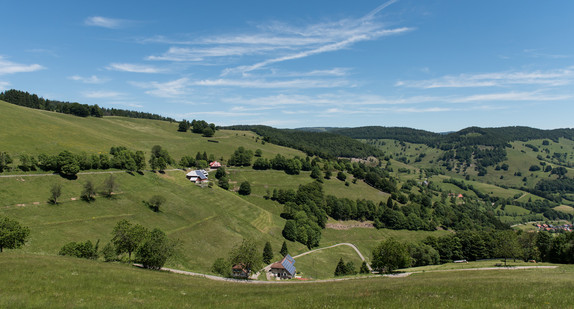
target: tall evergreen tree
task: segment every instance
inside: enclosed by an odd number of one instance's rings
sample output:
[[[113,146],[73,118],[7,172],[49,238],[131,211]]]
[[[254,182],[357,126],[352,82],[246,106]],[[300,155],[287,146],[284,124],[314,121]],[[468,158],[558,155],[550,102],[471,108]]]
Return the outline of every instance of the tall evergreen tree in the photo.
[[[281,257],[282,255],[283,257],[287,255],[288,253],[289,255],[289,252],[286,242],[284,241],[280,250]]]
[[[273,251],[271,245],[269,241],[267,241],[264,248],[263,253],[263,262],[266,264],[270,264],[273,259],[274,256]]]

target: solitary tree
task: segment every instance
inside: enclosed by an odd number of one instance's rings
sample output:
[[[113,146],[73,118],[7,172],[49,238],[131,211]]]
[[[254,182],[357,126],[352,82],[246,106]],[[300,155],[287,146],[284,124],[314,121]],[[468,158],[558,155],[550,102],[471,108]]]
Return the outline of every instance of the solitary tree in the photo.
[[[58,200],[61,195],[62,184],[56,183],[54,184],[53,184],[50,190],[51,194],[49,201],[49,202],[53,204],[57,204],[58,202]]]
[[[216,172],[215,175],[216,179],[219,179],[226,176],[227,175],[226,171],[224,167],[219,167]]]
[[[227,190],[228,190],[230,186],[229,184],[229,180],[227,176],[226,176],[219,178],[218,184],[222,189]]]
[[[14,249],[20,248],[27,240],[29,233],[29,228],[20,225],[20,223],[7,217],[0,216],[0,252],[2,252],[3,248]]]
[[[116,249],[116,254],[128,253],[128,261],[130,261],[132,253],[134,252],[145,237],[147,233],[147,229],[139,224],[133,225],[128,221],[124,219],[124,220],[119,221],[112,231],[113,236],[112,241]]]
[[[268,242],[270,241],[266,242],[263,252],[263,262],[266,264],[270,264],[274,257],[272,248],[270,242]]]
[[[102,188],[103,194],[107,197],[111,197],[115,190],[116,191],[118,187],[116,182],[114,176],[110,174],[110,177],[106,178],[104,181]]]
[[[168,258],[172,256],[175,250],[175,243],[169,239],[164,232],[156,228],[147,234],[140,246],[137,248],[136,255],[136,261],[142,264],[146,268],[159,270],[164,265]]]
[[[232,250],[230,256],[230,260],[232,265],[242,264],[248,272],[259,269],[261,264],[261,259],[255,244],[253,241],[244,239],[241,244]]]
[[[95,199],[96,191],[96,190],[91,180],[89,180],[84,184],[84,188],[81,195],[81,198],[88,202],[89,202]]]
[[[148,202],[147,202],[150,208],[155,212],[159,212],[160,208],[161,205],[165,203],[166,199],[166,198],[160,195],[155,195],[153,196],[152,196]]]
[[[251,187],[249,182],[247,181],[245,181],[241,183],[238,193],[242,195],[250,195],[251,191]]]
[[[286,242],[284,241],[280,250],[281,257],[282,255],[283,257],[287,255],[288,253],[289,255],[289,252]]]

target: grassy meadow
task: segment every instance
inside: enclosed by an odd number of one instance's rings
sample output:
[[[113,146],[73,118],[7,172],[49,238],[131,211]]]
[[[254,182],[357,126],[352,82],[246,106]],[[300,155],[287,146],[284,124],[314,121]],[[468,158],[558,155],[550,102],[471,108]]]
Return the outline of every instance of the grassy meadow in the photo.
[[[6,252],[0,259],[0,308],[53,308],[57,307],[98,308],[134,307],[147,308],[195,308],[199,307],[222,308],[314,308],[318,307],[333,308],[430,308],[566,308],[571,307],[571,288],[574,284],[574,266],[562,265],[555,269],[425,272],[402,278],[391,278],[379,277],[366,279],[319,283],[249,284],[213,281],[209,279],[138,269],[122,264],[111,264],[70,258],[24,254],[19,252]]]
[[[134,151],[141,150],[149,154],[153,145],[159,145],[168,150],[171,156],[177,161],[184,155],[194,155],[198,152],[212,154],[218,161],[222,156],[226,161],[240,145],[251,150],[261,149],[264,157],[271,158],[280,153],[285,156],[290,157],[297,155],[304,157],[303,153],[297,150],[268,143],[262,144],[253,132],[218,130],[214,137],[208,138],[188,132],[177,132],[178,124],[164,121],[110,116],[101,118],[89,117],[85,118],[52,112],[21,107],[0,101],[0,151],[6,151],[15,159],[21,154],[37,155],[41,153],[54,154],[67,150],[75,153],[84,152],[89,154],[96,153],[108,153],[112,146],[124,146]],[[208,140],[218,141],[218,143],[210,142]]]

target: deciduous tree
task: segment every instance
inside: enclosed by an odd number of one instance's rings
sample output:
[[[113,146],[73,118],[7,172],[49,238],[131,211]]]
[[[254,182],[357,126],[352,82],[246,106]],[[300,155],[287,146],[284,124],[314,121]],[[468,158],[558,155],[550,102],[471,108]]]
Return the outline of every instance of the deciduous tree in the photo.
[[[21,247],[27,240],[30,232],[29,228],[22,226],[19,222],[4,216],[0,216],[0,252],[2,252],[4,248],[12,249],[16,249]]]
[[[411,258],[409,254],[408,249],[406,245],[399,242],[393,238],[390,238],[385,241],[381,243],[372,251],[373,257],[372,267],[377,270],[381,272],[385,272],[390,273],[396,269],[410,266]]]
[[[135,251],[145,237],[147,233],[147,229],[139,224],[134,225],[126,220],[120,220],[114,228],[112,232],[112,242],[114,245],[118,254],[124,253],[128,253],[128,261],[130,261],[132,253]]]
[[[150,232],[146,233],[145,237],[136,251],[136,262],[141,263],[145,268],[158,270],[162,268],[165,263],[175,252],[175,243],[168,238],[164,232],[156,228]]]

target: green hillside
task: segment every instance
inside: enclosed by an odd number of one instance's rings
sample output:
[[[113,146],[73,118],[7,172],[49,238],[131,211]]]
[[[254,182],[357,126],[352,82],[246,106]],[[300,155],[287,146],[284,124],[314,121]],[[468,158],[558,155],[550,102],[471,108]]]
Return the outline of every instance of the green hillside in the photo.
[[[323,307],[346,308],[378,308],[383,307],[406,308],[433,307],[474,308],[479,307],[516,308],[567,308],[571,306],[571,288],[574,283],[574,269],[570,266],[563,265],[555,269],[536,269],[510,270],[425,272],[402,278],[376,278],[319,283],[265,284],[243,284],[213,281],[208,279],[168,273],[141,270],[122,264],[108,264],[71,258],[9,253],[5,253],[0,260],[0,308],[40,307],[44,308],[79,307],[115,308],[124,307],[156,308],[161,307],[188,308],[206,307],[215,308],[310,308]]]
[[[217,258],[227,258],[230,251],[245,239],[253,240],[260,252],[267,241],[271,243],[276,261],[282,242],[286,242],[293,256],[310,250],[347,242],[355,245],[370,263],[373,258],[370,253],[383,241],[393,237],[403,243],[419,243],[431,236],[424,246],[445,261],[464,258],[462,250],[450,252],[437,248],[457,231],[470,230],[465,235],[487,243],[477,258],[497,258],[492,239],[498,230],[509,229],[511,225],[534,221],[559,222],[572,217],[570,193],[551,190],[571,185],[567,177],[544,170],[528,171],[532,165],[562,167],[569,173],[574,142],[568,139],[515,141],[502,152],[493,148],[474,146],[444,150],[430,145],[388,139],[352,140],[345,138],[345,145],[364,145],[356,148],[374,156],[337,160],[332,153],[323,157],[307,155],[320,148],[335,150],[339,137],[331,133],[311,133],[294,130],[285,134],[282,130],[263,128],[267,137],[249,131],[219,130],[210,138],[187,132],[177,132],[178,124],[164,121],[116,117],[81,117],[22,107],[0,102],[0,154],[8,153],[15,159],[10,171],[0,173],[0,215],[9,217],[30,228],[30,237],[20,253],[55,258],[63,245],[70,242],[99,241],[100,249],[111,240],[113,227],[123,218],[151,229],[159,228],[179,244],[175,256],[167,262],[166,267],[211,274],[211,266]],[[113,146],[123,146],[132,151],[144,151],[147,162],[153,145],[161,145],[178,162],[181,157],[204,152],[225,164],[233,163],[232,156],[239,147],[262,154],[258,159],[268,163],[267,167],[226,166],[230,190],[219,188],[214,170],[209,175],[210,186],[199,187],[185,178],[186,170],[175,164],[161,172],[146,170],[128,172],[116,169],[85,170],[72,177],[63,177],[43,171],[26,172],[18,167],[20,155],[58,154],[63,151],[92,154],[108,153]],[[342,257],[360,267],[358,256],[349,247],[337,247],[301,257],[298,261],[300,275],[320,279],[332,278],[337,261]],[[111,199],[98,195],[91,203],[80,198],[87,183],[92,183],[99,189],[112,173],[119,187]],[[162,195],[166,201],[156,213],[145,204],[153,195]],[[62,195],[58,205],[48,203],[53,185],[62,184]],[[251,184],[251,194],[246,196],[237,192],[243,182]],[[312,142],[327,134],[329,138],[316,149]],[[477,165],[485,166],[486,174],[478,175]],[[496,156],[488,163],[478,154]],[[569,261],[566,253],[557,257],[558,261]],[[537,183],[542,180],[548,181],[542,191]],[[299,149],[278,146],[276,141]],[[566,249],[572,239],[563,239]],[[291,234],[285,232],[291,223]]]
[[[241,182],[248,181],[252,184],[252,194],[245,197],[218,187],[200,188],[187,181],[184,170],[174,170],[163,173],[144,172],[136,173],[97,170],[69,179],[55,175],[30,177],[0,177],[0,214],[16,219],[32,230],[30,240],[22,250],[26,252],[55,255],[64,244],[73,241],[100,240],[101,247],[110,241],[112,229],[118,221],[124,219],[152,228],[160,228],[172,238],[180,240],[181,244],[178,256],[168,266],[184,269],[208,272],[216,257],[223,257],[244,238],[254,239],[261,248],[266,241],[271,241],[276,257],[284,239],[281,233],[286,220],[279,216],[283,211],[282,204],[263,198],[270,189],[296,190],[299,186],[313,181],[308,172],[293,176],[277,170],[258,171],[248,167],[228,168],[232,188],[238,188]],[[179,157],[205,151],[226,162],[237,147],[241,146],[253,151],[260,149],[264,158],[271,158],[278,154],[288,157],[305,156],[300,151],[262,142],[252,132],[219,130],[211,140],[220,141],[216,144],[197,134],[177,132],[177,124],[168,122],[117,117],[85,118],[26,108],[0,102],[1,136],[0,150],[10,153],[17,160],[19,154],[57,153],[64,150],[107,153],[112,146],[125,146],[131,149],[149,152],[153,145],[160,144],[178,161]],[[377,203],[386,201],[389,195],[373,188],[361,181],[347,186],[341,181],[333,178],[324,180],[325,193],[340,197],[368,199]],[[111,199],[100,197],[90,204],[79,199],[84,185],[89,180],[99,188],[112,172],[119,186],[119,192]],[[157,194],[164,196],[167,201],[158,214],[153,212],[142,202]],[[62,184],[61,205],[47,204],[53,184]],[[371,248],[386,235],[373,230],[374,234],[368,240],[371,244],[364,248]],[[302,244],[288,241],[290,251],[294,254],[307,250]],[[324,237],[323,242],[329,243],[345,241],[340,235],[336,238]],[[21,170],[7,174],[24,174]],[[212,173],[209,179],[216,181]]]
[[[198,134],[177,132],[178,124],[164,121],[109,116],[102,118],[88,117],[84,118],[53,112],[26,108],[0,101],[0,151],[8,152],[15,157],[21,154],[37,155],[41,153],[56,154],[64,150],[73,152],[102,153],[108,153],[112,146],[124,146],[132,150],[141,150],[148,153],[154,145],[160,145],[169,151],[172,156],[178,160],[183,155],[194,155],[199,151],[214,155],[217,160],[221,157],[228,158],[236,148],[242,146],[252,150],[261,149],[264,157],[273,157],[279,153],[288,156],[305,156],[302,152],[289,148],[279,146],[269,143],[264,144],[255,141],[256,137],[255,133],[244,131],[231,131],[219,130],[213,138],[205,138]],[[208,140],[218,141],[219,143],[208,142]]]

